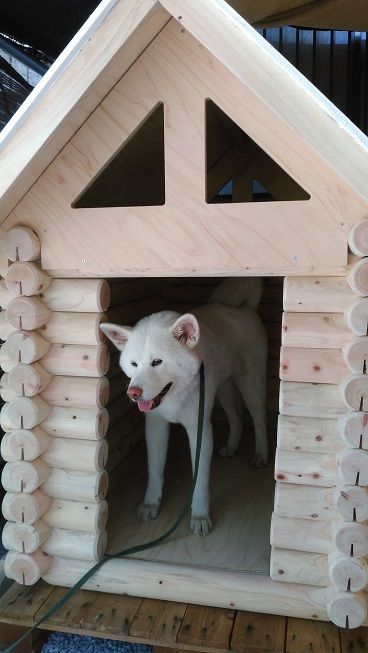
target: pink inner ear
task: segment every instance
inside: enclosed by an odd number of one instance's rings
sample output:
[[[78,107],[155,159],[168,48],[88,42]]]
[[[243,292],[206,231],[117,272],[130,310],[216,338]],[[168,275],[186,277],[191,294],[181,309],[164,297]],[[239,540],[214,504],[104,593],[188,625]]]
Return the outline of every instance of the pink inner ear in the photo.
[[[190,319],[190,316],[186,320],[184,316],[183,319],[179,319],[176,324],[174,333],[177,339],[181,340],[190,341],[195,341],[198,335],[198,329],[197,324]]]
[[[111,338],[113,338],[116,342],[120,344],[125,344],[127,341],[128,339],[129,338],[119,331],[116,331],[114,330],[110,332]]]

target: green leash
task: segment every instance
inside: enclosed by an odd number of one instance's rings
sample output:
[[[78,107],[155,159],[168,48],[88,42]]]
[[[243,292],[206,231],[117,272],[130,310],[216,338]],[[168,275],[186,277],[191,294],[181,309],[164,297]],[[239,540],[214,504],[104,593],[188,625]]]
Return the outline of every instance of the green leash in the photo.
[[[55,614],[95,573],[99,568],[103,566],[106,562],[115,558],[126,556],[149,549],[161,543],[166,539],[177,529],[191,505],[198,475],[200,454],[202,444],[205,394],[204,371],[204,367],[202,362],[200,369],[200,379],[199,402],[197,430],[197,440],[192,484],[189,498],[172,527],[162,535],[154,540],[144,544],[131,547],[114,554],[107,554],[96,563],[89,571],[85,573],[75,585],[69,589],[62,599],[55,604],[44,614],[40,618],[23,636],[4,650],[3,653],[10,653],[15,650],[18,645],[46,620]]]

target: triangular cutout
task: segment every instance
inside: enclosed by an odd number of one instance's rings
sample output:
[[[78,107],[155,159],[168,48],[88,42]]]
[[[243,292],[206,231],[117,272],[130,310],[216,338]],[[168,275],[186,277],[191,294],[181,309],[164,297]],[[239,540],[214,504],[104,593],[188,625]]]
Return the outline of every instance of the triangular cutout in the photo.
[[[206,99],[206,203],[269,201],[300,201],[310,199],[310,195],[291,177],[257,144],[211,100]],[[225,196],[222,189],[232,180],[232,193]],[[264,191],[254,192],[256,187],[253,181],[257,182]]]
[[[72,204],[73,208],[127,207],[132,206],[153,206],[165,204],[165,170],[164,147],[164,103],[159,103],[146,117],[91,181]]]

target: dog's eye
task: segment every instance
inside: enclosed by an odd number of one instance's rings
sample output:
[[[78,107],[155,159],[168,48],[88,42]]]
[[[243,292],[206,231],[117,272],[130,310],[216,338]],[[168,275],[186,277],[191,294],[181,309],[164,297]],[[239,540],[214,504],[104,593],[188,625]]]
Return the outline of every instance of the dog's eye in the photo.
[[[154,367],[159,365],[163,362],[162,361],[161,359],[154,359],[152,362],[152,366]]]
[[[131,361],[131,365],[134,367],[137,367],[137,363],[135,361]]]

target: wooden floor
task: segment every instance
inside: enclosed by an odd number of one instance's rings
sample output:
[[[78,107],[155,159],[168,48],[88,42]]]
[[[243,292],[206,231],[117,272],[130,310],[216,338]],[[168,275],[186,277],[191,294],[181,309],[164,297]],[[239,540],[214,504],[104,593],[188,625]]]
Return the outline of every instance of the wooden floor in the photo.
[[[224,569],[259,574],[269,574],[270,546],[270,526],[274,497],[273,462],[263,469],[252,469],[250,447],[246,444],[246,433],[243,437],[244,442],[238,455],[228,459],[221,459],[216,451],[226,438],[226,431],[217,428],[211,474],[211,514],[215,529],[206,537],[202,538],[192,535],[189,528],[189,514],[175,533],[165,543],[135,556],[146,560]],[[143,524],[137,522],[136,511],[144,496],[146,481],[146,455],[144,446],[130,454],[121,467],[121,482],[109,499],[109,552],[115,552],[156,538],[166,531],[175,521],[182,507],[187,502],[191,480],[191,473],[188,442],[185,434],[182,430],[174,432],[171,436],[163,500],[159,516],[156,520]],[[251,432],[247,439],[254,439]]]
[[[215,608],[108,594],[79,590],[60,611],[41,625],[42,629],[110,638],[115,640],[139,642],[172,649],[213,653],[236,651],[240,653],[331,653],[368,653],[368,629],[361,628],[353,631],[343,631],[328,623]],[[15,584],[0,599],[0,651],[20,636],[26,626],[30,626],[68,591],[63,588],[55,588],[40,582],[29,589]],[[18,653],[32,653],[32,644],[30,636]],[[40,651],[35,645],[33,651]]]

